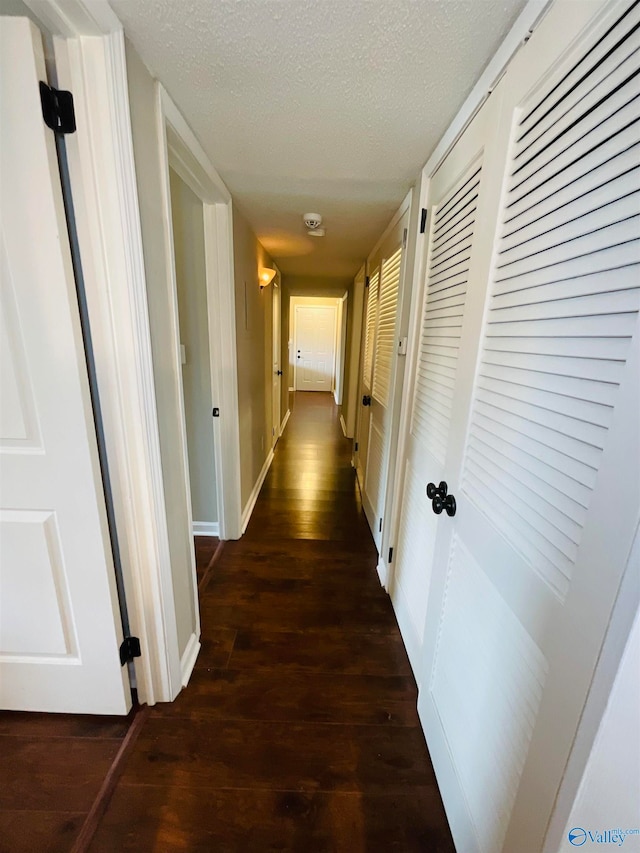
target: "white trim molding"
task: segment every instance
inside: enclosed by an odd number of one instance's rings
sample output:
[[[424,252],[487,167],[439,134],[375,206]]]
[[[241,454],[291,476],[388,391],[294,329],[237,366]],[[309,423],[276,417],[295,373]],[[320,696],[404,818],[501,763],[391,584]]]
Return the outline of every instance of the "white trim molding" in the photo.
[[[266,459],[246,504],[242,514],[242,533],[244,534],[248,525],[262,486],[274,458],[274,450],[270,449]]]
[[[290,417],[291,413],[290,409],[288,409],[284,417],[280,426],[280,435],[281,437]]]
[[[201,643],[197,634],[193,633],[190,636],[180,661],[181,677],[182,688],[187,686],[194,668],[201,647]]]
[[[339,418],[344,437],[347,438],[349,437],[347,433],[347,429],[345,421],[342,413],[341,413]]]
[[[73,2],[35,4],[49,9],[51,22],[60,10],[68,28],[55,38],[56,63],[59,87],[73,90],[79,132],[67,138],[67,151],[98,382],[129,619],[132,632],[141,639],[142,656],[135,661],[136,681],[140,702],[171,701],[180,689],[179,661],[167,652],[178,643],[162,477],[145,274],[131,130],[123,31],[118,27],[87,39],[80,23],[75,31],[71,12],[84,4]]]
[[[205,522],[193,521],[193,536],[204,536],[219,537],[219,522]]]
[[[216,489],[220,534],[222,539],[237,539],[241,534],[240,458],[235,321],[235,286],[234,282],[231,196],[189,126],[164,88],[157,83],[158,115],[165,141],[167,183],[169,164],[202,201],[205,232],[205,253],[211,384],[212,399],[220,411],[220,417],[211,420],[216,470]],[[176,370],[181,379],[179,348],[179,335],[176,331],[175,354]]]

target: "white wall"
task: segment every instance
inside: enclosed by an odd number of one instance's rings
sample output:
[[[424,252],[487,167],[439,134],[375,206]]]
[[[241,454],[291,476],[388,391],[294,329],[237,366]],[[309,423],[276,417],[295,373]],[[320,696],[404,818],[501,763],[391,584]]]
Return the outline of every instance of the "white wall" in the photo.
[[[563,838],[559,853],[568,853],[577,849],[568,839],[568,831],[576,827],[592,832],[610,829],[636,829],[640,832],[640,611],[636,616],[607,705],[605,713],[601,722]],[[626,836],[622,844],[603,844],[603,849],[619,848],[630,853],[640,852],[640,834]],[[592,849],[594,845],[589,837],[582,849]]]
[[[212,399],[205,257],[203,203],[174,171],[170,169],[170,182],[180,333],[181,342],[185,349],[186,360],[182,367],[182,376],[188,451],[192,512],[194,523],[214,524],[218,522],[212,419]]]

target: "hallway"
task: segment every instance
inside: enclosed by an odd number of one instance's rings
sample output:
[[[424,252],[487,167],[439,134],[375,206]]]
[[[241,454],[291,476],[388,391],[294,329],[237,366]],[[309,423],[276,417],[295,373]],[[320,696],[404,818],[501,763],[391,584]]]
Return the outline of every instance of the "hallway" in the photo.
[[[172,705],[155,705],[136,743],[91,847],[92,853],[119,851],[349,851],[419,851],[441,853],[454,849],[416,712],[416,688],[389,600],[377,581],[375,552],[362,510],[350,458],[350,442],[343,438],[331,394],[300,393],[243,540],[226,544],[201,597],[202,647],[190,685]]]

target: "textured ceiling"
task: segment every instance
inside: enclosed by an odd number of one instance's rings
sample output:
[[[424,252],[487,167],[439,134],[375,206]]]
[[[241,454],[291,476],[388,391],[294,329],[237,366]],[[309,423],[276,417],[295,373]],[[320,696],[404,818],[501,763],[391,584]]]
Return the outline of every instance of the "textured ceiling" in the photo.
[[[263,243],[285,274],[335,276],[354,275],[524,5],[526,0],[254,0],[110,0],[126,32],[150,70],[167,88]],[[306,237],[301,217],[307,210],[322,213],[328,234],[324,239]]]

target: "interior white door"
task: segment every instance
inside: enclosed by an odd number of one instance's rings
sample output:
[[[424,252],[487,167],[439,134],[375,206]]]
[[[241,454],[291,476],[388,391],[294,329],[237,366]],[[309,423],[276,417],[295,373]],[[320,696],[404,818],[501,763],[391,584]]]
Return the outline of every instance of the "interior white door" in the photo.
[[[272,380],[272,446],[275,446],[280,435],[281,415],[281,379],[282,375],[281,362],[281,303],[280,288],[274,285],[272,293],[272,347],[273,351],[272,366],[273,371]]]
[[[392,406],[394,397],[391,379],[397,355],[397,341],[398,309],[403,257],[403,247],[408,219],[407,211],[389,234],[381,248],[375,341],[373,349],[369,434],[363,500],[363,507],[378,550],[381,546],[384,506],[389,458]]]
[[[540,851],[640,517],[640,367],[639,363],[640,259],[640,115],[638,108],[639,4],[558,2],[508,70],[501,84],[503,103],[494,138],[510,141],[488,299],[482,324],[481,349],[471,393],[460,400],[457,415],[467,434],[450,440],[444,471],[458,505],[455,517],[439,516],[432,582],[426,617],[419,709],[456,845],[464,851]],[[500,175],[492,170],[492,181],[503,183]]]
[[[296,310],[295,326],[296,350],[296,390],[332,392],[333,386],[335,359],[336,323],[336,306],[303,306],[297,305]]]
[[[131,705],[127,673],[118,660],[122,634],[77,302],[53,132],[43,124],[38,81],[46,81],[42,39],[34,24],[23,18],[0,18],[0,111],[2,118],[1,175],[1,273],[0,476],[1,482],[0,539],[0,707],[11,709],[124,715]]]

